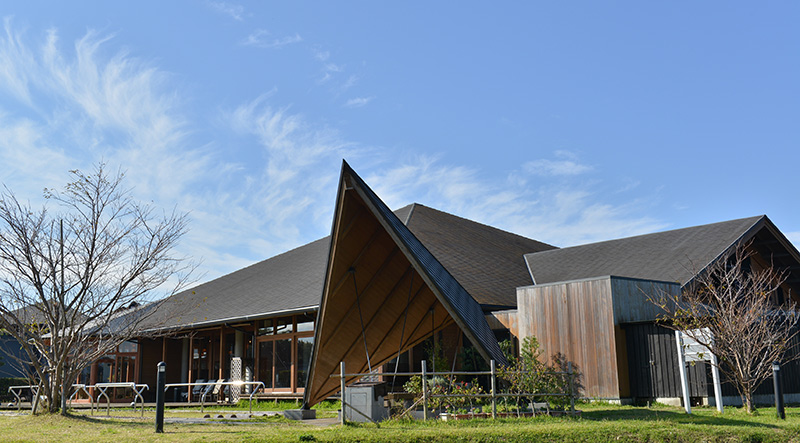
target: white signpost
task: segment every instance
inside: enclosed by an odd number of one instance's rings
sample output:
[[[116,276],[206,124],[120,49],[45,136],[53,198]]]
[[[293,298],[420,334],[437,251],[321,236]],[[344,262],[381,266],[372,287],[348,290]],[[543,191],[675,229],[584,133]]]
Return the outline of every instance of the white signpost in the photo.
[[[708,348],[699,343],[684,331],[675,331],[678,350],[679,369],[685,409],[687,413],[691,414],[691,408],[687,369],[686,366],[688,362],[707,361],[711,361],[712,377],[714,386],[716,406],[719,412],[723,412],[721,385],[717,357],[710,352]],[[714,340],[710,330],[704,329],[688,331],[694,336],[703,337],[703,341],[710,342]]]

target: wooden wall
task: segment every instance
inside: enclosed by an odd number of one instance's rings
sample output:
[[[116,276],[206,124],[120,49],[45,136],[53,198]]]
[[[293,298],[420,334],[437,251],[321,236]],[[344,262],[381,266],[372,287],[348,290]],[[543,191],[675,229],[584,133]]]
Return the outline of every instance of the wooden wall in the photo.
[[[662,292],[673,293],[680,290],[679,284],[606,276],[597,278],[562,283],[524,287],[517,290],[518,305],[516,323],[520,340],[529,335],[536,336],[547,359],[559,352],[563,354],[583,373],[584,395],[597,398],[618,398],[631,396],[626,330],[621,327],[623,323],[651,321],[660,315],[659,308],[648,300]]]
[[[599,398],[619,398],[617,359],[610,280],[607,278],[577,281],[567,283],[526,287],[517,289],[519,339],[532,335],[538,339],[543,353],[548,358],[561,351],[583,374],[584,396]]]

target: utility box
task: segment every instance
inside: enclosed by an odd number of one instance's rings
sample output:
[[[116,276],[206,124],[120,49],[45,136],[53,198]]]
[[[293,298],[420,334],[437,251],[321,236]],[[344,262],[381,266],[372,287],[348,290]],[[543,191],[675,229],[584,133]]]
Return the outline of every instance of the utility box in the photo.
[[[389,410],[384,405],[384,400],[387,390],[385,382],[361,382],[348,386],[345,390],[345,401],[348,405],[345,409],[345,416],[346,420],[356,422],[368,422],[367,416],[376,422],[383,420],[389,417]]]

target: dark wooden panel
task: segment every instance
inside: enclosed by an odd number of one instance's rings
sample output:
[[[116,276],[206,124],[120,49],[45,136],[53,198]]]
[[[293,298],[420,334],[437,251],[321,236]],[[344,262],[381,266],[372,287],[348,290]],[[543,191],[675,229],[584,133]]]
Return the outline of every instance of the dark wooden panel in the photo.
[[[631,392],[631,396],[637,398],[682,397],[678,365],[678,357],[674,331],[657,325],[653,323],[641,323],[624,325],[627,341],[628,360]],[[688,366],[690,396],[708,396],[709,382],[707,372],[707,364],[703,362],[697,362]]]

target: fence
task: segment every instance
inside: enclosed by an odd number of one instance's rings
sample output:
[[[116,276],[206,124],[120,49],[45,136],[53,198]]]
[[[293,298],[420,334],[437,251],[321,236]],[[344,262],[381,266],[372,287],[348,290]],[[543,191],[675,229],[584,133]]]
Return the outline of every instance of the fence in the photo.
[[[497,400],[504,398],[523,398],[532,399],[536,397],[556,398],[561,397],[568,397],[570,414],[575,414],[575,400],[579,394],[575,391],[577,374],[573,370],[571,362],[567,362],[567,371],[554,371],[538,372],[502,370],[503,378],[498,372],[494,360],[490,361],[490,371],[462,371],[440,372],[427,372],[426,361],[422,360],[421,365],[421,372],[399,372],[383,373],[379,372],[363,373],[346,373],[344,362],[340,362],[340,374],[331,375],[332,378],[339,377],[341,386],[341,423],[344,424],[346,420],[346,407],[376,424],[373,419],[352,406],[346,403],[346,378],[352,377],[403,376],[421,376],[421,398],[418,399],[400,415],[402,417],[422,404],[423,414],[423,420],[427,420],[429,416],[429,402],[433,399],[459,398],[480,399],[489,399],[491,403],[491,418],[497,418]],[[498,392],[498,378],[506,380],[505,375],[514,374],[541,376],[566,376],[567,392],[526,392],[517,386],[516,392]],[[454,378],[458,376],[490,376],[490,393],[473,392],[445,393],[434,393],[430,385],[429,376],[435,381],[437,376]],[[531,407],[535,406],[532,400]]]

